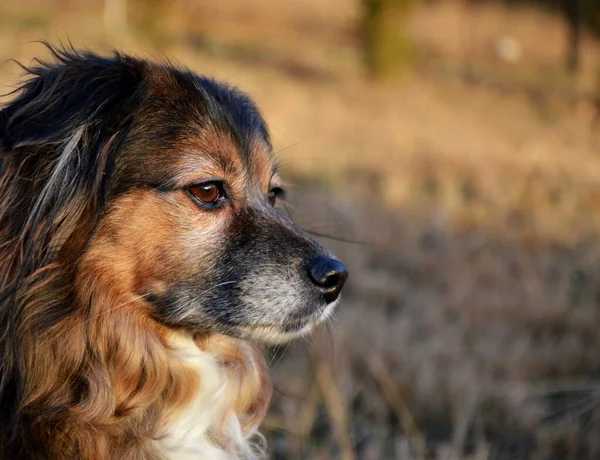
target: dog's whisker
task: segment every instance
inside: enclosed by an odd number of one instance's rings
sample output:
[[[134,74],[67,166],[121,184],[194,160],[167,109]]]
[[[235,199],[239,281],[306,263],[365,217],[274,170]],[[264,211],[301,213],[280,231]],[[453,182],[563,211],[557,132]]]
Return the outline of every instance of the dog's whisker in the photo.
[[[274,359],[271,359],[271,362],[269,363],[269,367],[277,367],[288,350],[289,346],[289,343],[284,346],[284,347],[279,353],[275,353],[278,354],[277,359],[274,363]]]
[[[278,154],[286,150],[297,146],[302,144],[302,140],[288,145],[277,150],[275,153]],[[288,159],[287,161],[283,162],[277,162],[277,166],[279,167],[283,167],[292,162],[292,161],[296,161],[296,159]]]
[[[106,310],[104,310],[99,313],[88,318],[83,321],[83,324],[93,321],[102,316],[124,307],[140,300],[150,295],[150,293],[146,293],[148,294],[137,295],[133,298],[114,307]]]
[[[329,235],[329,234],[301,227],[303,231],[311,235],[323,238],[325,238],[344,243],[369,246],[373,246],[375,243],[359,240],[350,239]],[[292,221],[296,223],[296,221],[290,209],[296,207],[287,202],[282,205],[286,212],[286,214]]]

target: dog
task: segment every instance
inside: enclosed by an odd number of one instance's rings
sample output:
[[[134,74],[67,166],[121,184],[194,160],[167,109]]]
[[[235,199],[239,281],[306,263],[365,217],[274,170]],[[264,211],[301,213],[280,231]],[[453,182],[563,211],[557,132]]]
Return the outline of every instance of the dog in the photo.
[[[172,64],[152,62],[117,52],[106,55],[49,46],[53,58],[25,67],[26,77],[0,112],[0,459],[249,459],[262,457],[266,449],[258,428],[270,402],[271,386],[262,346],[284,342],[307,333],[333,312],[348,273],[343,264],[285,217],[275,203],[285,195],[266,124],[252,99],[237,89]]]

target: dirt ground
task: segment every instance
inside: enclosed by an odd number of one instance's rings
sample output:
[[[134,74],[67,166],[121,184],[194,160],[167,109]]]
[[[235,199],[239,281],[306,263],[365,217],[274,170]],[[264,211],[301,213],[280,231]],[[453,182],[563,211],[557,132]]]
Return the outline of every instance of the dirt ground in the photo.
[[[169,56],[192,69],[234,83],[253,95],[268,121],[291,190],[284,210],[305,229],[314,233],[348,264],[351,275],[335,320],[309,339],[270,352],[277,393],[264,426],[274,458],[343,459],[469,458],[474,459],[600,459],[600,183],[600,123],[596,98],[600,91],[600,42],[587,32],[583,37],[581,70],[575,77],[564,72],[565,29],[559,17],[530,8],[516,9],[495,4],[446,1],[418,3],[406,26],[416,50],[412,69],[396,81],[367,81],[361,68],[358,26],[361,9],[356,1],[178,0],[158,12],[133,0],[126,31],[104,22],[101,2],[23,0],[0,3],[0,63],[12,58],[26,64],[45,51],[33,39],[70,40],[76,45],[104,51],[112,46],[155,58]],[[18,79],[19,68],[8,61],[0,67],[0,91],[7,92]],[[518,55],[507,60],[499,50],[502,43],[517,43]]]

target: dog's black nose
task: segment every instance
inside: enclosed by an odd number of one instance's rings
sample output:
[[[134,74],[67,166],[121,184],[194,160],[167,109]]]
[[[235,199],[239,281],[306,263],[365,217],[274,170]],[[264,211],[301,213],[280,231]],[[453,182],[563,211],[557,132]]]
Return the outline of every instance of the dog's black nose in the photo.
[[[328,303],[335,301],[338,297],[348,276],[348,272],[345,266],[339,261],[335,259],[326,257],[319,257],[313,260],[308,270],[310,278],[316,286],[318,286],[323,294],[323,299]]]

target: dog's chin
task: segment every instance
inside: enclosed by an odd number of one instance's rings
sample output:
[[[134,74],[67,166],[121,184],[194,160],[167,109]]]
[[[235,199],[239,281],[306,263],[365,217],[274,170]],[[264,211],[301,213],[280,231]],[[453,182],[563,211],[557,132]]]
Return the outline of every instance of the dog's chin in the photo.
[[[264,325],[258,325],[252,324],[236,326],[234,333],[243,339],[270,345],[279,345],[284,344],[308,334],[318,326],[329,318],[333,312],[339,300],[339,299],[327,305],[317,313],[314,313],[301,318],[293,318],[280,324]]]

